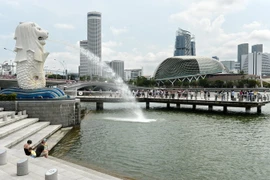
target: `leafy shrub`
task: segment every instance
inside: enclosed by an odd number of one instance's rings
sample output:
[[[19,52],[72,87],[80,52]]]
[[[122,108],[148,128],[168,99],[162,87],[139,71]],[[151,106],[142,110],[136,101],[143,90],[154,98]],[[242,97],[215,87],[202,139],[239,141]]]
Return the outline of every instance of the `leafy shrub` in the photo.
[[[14,93],[10,94],[6,94],[8,95],[4,94],[0,94],[0,101],[9,101],[16,100],[17,95]]]

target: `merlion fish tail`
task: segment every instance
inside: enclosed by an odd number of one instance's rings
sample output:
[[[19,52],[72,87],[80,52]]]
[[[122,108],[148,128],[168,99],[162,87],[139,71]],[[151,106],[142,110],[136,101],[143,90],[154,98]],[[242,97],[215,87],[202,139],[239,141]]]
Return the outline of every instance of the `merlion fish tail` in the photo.
[[[45,75],[43,68],[44,65],[44,61],[38,61],[34,60],[34,53],[31,51],[27,51],[27,60],[19,62],[17,62],[17,70],[16,70],[19,87],[23,89],[33,89],[44,88],[46,84]]]

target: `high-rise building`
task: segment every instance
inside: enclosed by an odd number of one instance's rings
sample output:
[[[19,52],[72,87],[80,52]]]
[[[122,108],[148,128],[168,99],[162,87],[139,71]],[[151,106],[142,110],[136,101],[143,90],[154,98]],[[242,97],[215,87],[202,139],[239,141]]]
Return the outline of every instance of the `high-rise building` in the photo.
[[[196,49],[195,44],[196,46],[195,42],[195,38],[194,35],[191,39],[191,54],[192,56],[196,56]]]
[[[190,32],[179,28],[176,33],[175,47],[174,56],[183,56],[196,55],[195,40],[194,36],[192,36]]]
[[[101,13],[97,12],[93,11],[95,12],[88,12],[87,15],[87,40],[84,40],[80,42],[81,51],[80,58],[80,69],[79,67],[80,73],[79,71],[80,76],[85,76],[85,75],[93,77],[94,76],[101,76],[102,74],[101,66],[99,66],[99,62],[101,61],[101,52],[102,54],[101,45]]]
[[[142,75],[143,69],[125,69],[124,71],[125,77],[125,81],[134,80],[138,78],[136,77],[139,77],[143,75],[143,73]]]
[[[118,60],[114,60],[110,62],[110,66],[113,71],[120,77],[124,80],[124,61]]]
[[[227,60],[223,61],[219,61],[226,67],[224,68],[227,68],[229,72],[238,73],[238,71],[237,67],[238,69],[237,64],[239,64],[235,61],[231,60]]]
[[[237,58],[237,62],[240,63],[240,69],[242,67],[241,63],[241,59],[242,55],[250,53],[249,52],[249,47],[248,43],[242,43],[244,44],[240,44],[238,45]]]
[[[252,48],[252,53],[258,52],[257,53],[259,52],[263,52],[263,44],[255,44],[257,45],[253,45]]]
[[[97,12],[89,12],[87,15],[87,33],[88,49],[96,56],[101,59],[101,13]]]
[[[87,57],[87,51],[86,51],[88,46],[87,45],[87,40],[84,40],[80,41],[80,61],[79,72],[79,76],[88,76],[90,75],[89,68],[89,63],[90,63]]]
[[[242,56],[242,67],[241,67],[245,74],[251,74],[261,76],[269,76],[270,74],[270,54],[258,52],[259,53],[251,53],[243,55]]]

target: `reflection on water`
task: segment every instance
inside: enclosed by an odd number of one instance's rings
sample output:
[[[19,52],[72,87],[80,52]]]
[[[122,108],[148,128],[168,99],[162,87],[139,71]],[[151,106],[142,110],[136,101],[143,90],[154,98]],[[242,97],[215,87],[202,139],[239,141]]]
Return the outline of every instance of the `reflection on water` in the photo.
[[[224,115],[221,110],[217,110],[211,114],[202,109],[195,112],[190,109],[180,110],[172,109],[168,110],[162,105],[156,104],[149,110],[144,110],[144,115],[149,122],[145,123],[133,122],[134,120],[130,112],[131,110],[124,104],[105,104],[104,111],[94,111],[86,116],[79,127],[73,129],[53,150],[52,155],[60,158],[115,175],[132,179],[158,180],[179,179],[269,179],[270,175],[270,124],[269,119],[270,115],[269,106],[263,107],[263,115],[239,113],[244,111],[241,109],[234,109],[235,113],[231,113]],[[95,105],[89,104],[90,108]]]

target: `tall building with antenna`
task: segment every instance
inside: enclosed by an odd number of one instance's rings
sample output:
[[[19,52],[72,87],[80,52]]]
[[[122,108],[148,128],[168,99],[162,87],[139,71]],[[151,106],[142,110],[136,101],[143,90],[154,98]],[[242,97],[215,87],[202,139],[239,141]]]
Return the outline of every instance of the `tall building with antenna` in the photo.
[[[79,72],[80,76],[90,76],[91,78],[94,76],[101,76],[102,74],[101,66],[98,65],[101,60],[102,49],[101,48],[101,13],[99,12],[94,11],[92,12],[88,12],[87,15],[87,40],[80,41],[81,52],[80,55],[80,63]]]
[[[174,56],[194,56],[196,55],[195,40],[195,36],[193,35],[188,31],[184,30],[180,28],[179,28],[176,33],[175,48],[174,52]]]

